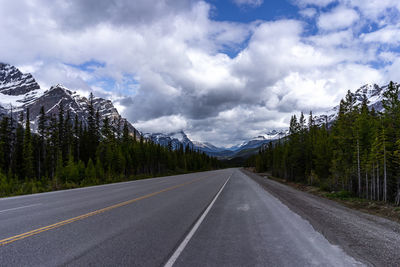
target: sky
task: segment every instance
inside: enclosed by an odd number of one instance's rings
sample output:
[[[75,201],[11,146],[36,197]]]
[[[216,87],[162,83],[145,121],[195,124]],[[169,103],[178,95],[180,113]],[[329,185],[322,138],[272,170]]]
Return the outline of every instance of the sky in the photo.
[[[32,73],[43,89],[59,83],[86,96],[92,91],[97,96],[111,99],[121,114],[142,132],[169,132],[184,130],[192,140],[207,141],[219,146],[230,146],[273,129],[283,129],[287,127],[292,114],[307,113],[321,113],[337,105],[349,89],[353,91],[367,83],[387,84],[390,80],[400,82],[400,1],[393,0],[169,0],[0,0],[0,61],[15,65],[23,71]]]

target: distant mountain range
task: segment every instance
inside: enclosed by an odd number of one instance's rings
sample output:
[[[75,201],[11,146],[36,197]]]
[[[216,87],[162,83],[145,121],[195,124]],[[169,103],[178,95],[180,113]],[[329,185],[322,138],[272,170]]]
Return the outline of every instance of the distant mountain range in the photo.
[[[89,100],[86,98],[59,84],[47,89],[41,88],[34,78],[31,74],[25,74],[15,67],[8,64],[0,63],[0,116],[6,114],[10,115],[12,113],[14,118],[18,118],[19,114],[29,108],[30,112],[30,119],[32,126],[32,130],[36,132],[39,113],[42,106],[48,116],[58,115],[60,105],[63,105],[65,112],[69,111],[72,119],[77,115],[79,119],[85,123],[88,117],[88,110]],[[141,134],[124,118],[122,118],[111,101],[98,97],[94,97],[94,108],[99,111],[101,119],[106,117],[110,118],[111,125],[117,127],[118,123],[122,127],[126,120],[127,121],[129,130],[133,134],[135,131],[138,137]]]
[[[206,142],[202,142],[190,140],[183,130],[181,131],[169,133],[148,133],[144,134],[144,137],[151,140],[155,143],[160,144],[164,146],[168,146],[170,145],[173,149],[177,149],[181,146],[188,146],[193,149],[203,151],[209,155],[218,157],[224,159],[230,159],[239,156],[247,156],[253,154],[257,152],[260,146],[270,142],[287,136],[288,131],[278,131],[274,130],[269,132],[264,135],[259,136],[246,141],[238,145],[227,148],[214,146],[213,144]]]

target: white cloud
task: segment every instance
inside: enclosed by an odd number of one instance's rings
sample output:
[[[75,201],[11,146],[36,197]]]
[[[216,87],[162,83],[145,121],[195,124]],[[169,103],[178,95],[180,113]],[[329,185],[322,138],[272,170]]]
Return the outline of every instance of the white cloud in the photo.
[[[305,6],[313,5],[319,7],[324,7],[332,3],[334,3],[338,1],[336,0],[294,0],[294,2],[300,6],[304,7]]]
[[[359,15],[358,14],[354,9],[350,9],[342,6],[340,6],[327,13],[323,13],[319,16],[317,24],[319,28],[323,30],[334,30],[346,28],[352,25],[359,19]]]
[[[298,12],[304,17],[311,18],[315,16],[317,14],[317,10],[314,8],[304,8],[306,9],[302,9]]]
[[[265,0],[233,0],[234,3],[239,6],[243,6],[258,7],[262,5],[264,1]]]
[[[158,132],[167,133],[179,131],[183,129],[187,129],[188,125],[187,121],[183,116],[179,115],[172,115],[168,116],[165,116],[143,121],[140,120],[133,125],[142,131],[142,132],[147,133],[156,133]]]
[[[396,82],[400,81],[400,75],[399,71],[400,67],[400,62],[399,57],[394,57],[396,58],[392,58],[392,64],[386,66],[386,80],[396,81]]]
[[[398,58],[399,58],[399,54],[398,53],[385,51],[386,52],[383,52],[379,53],[379,57],[382,61],[386,63],[390,63],[394,61]]]
[[[399,44],[400,40],[400,29],[398,26],[391,25],[370,33],[363,34],[360,36],[364,42],[374,42],[379,43],[390,44],[394,45]]]
[[[356,25],[388,13],[387,8],[395,5],[394,1],[382,0],[381,14],[375,15],[368,1],[362,9],[360,1],[340,0],[340,6],[326,12],[326,6],[335,1],[298,0],[303,16],[309,16],[306,22],[298,20],[257,21],[250,23],[221,22],[210,19],[210,5],[204,1],[169,0],[151,1],[143,0],[120,2],[115,6],[108,1],[98,1],[94,8],[85,1],[52,1],[38,0],[17,2],[0,0],[0,36],[7,41],[0,44],[0,60],[19,66],[24,70],[32,72],[44,88],[59,82],[84,94],[94,90],[97,95],[112,99],[119,110],[140,130],[145,132],[186,130],[195,140],[209,141],[218,145],[232,145],[271,129],[287,127],[291,113],[325,110],[338,103],[348,89],[355,89],[368,82],[382,83],[398,77],[397,70],[400,64],[389,51],[382,53],[380,45],[397,45],[397,26],[387,18],[378,31],[366,34],[358,38],[360,30]],[[87,72],[63,63],[79,64],[93,60],[102,63]],[[309,33],[309,23],[316,18],[321,30],[314,34]],[[380,60],[390,65],[383,68],[376,67],[371,63]],[[103,79],[114,79],[116,84],[113,88],[103,83]],[[239,52],[233,58],[223,53],[228,49]],[[126,85],[126,79],[133,79],[138,83]]]
[[[365,18],[378,22],[382,26],[388,23],[392,20],[391,15],[394,13],[399,12],[400,8],[400,2],[397,0],[367,0],[369,1],[361,0],[340,0],[344,3],[351,7],[357,8]],[[394,18],[397,16],[392,16]]]
[[[344,31],[339,31],[312,36],[308,38],[308,39],[312,41],[317,45],[323,47],[341,46],[348,47],[352,45],[354,45],[355,42],[352,30],[342,30]]]

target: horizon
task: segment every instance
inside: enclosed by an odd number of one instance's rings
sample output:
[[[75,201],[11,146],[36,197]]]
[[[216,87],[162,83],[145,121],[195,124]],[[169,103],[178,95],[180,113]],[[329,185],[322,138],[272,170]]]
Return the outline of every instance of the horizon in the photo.
[[[353,91],[369,82],[383,86],[391,80],[400,81],[397,69],[399,63],[399,24],[400,4],[394,1],[364,3],[359,1],[307,0],[269,1],[258,0],[206,1],[185,0],[177,1],[137,1],[99,2],[97,8],[93,8],[90,2],[71,1],[67,7],[60,7],[64,3],[39,0],[33,2],[21,1],[17,3],[2,1],[0,33],[7,42],[2,42],[0,61],[15,65],[23,72],[31,72],[43,89],[59,83],[83,95],[93,92],[97,96],[112,100],[118,111],[141,132],[166,133],[182,130],[193,140],[211,143],[218,147],[229,147],[274,129],[287,129],[291,115],[312,110],[314,114],[326,111],[337,105],[349,89]]]

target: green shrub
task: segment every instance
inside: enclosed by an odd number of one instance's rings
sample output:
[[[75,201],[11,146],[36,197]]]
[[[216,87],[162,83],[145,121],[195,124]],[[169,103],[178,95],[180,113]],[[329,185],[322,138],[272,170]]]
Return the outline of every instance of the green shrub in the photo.
[[[347,199],[351,198],[352,196],[350,192],[345,190],[341,190],[341,191],[330,193],[329,192],[326,196],[330,198]]]

